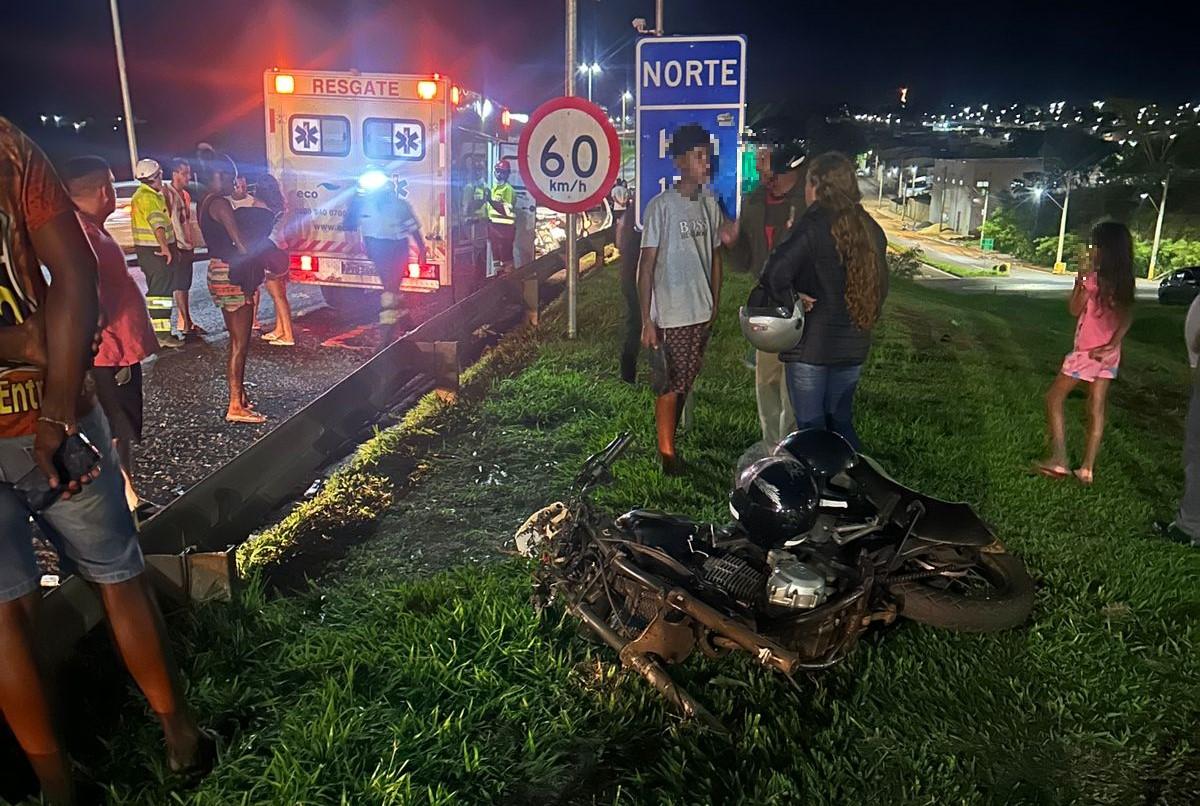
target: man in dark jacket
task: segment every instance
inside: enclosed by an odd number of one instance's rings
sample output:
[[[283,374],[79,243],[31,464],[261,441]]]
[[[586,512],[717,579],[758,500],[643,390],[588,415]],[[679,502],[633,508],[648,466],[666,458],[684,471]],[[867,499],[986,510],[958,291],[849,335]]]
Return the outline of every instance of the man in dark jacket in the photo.
[[[739,238],[731,250],[732,263],[743,271],[759,275],[772,249],[787,238],[806,209],[804,186],[804,163],[806,156],[802,145],[798,141],[771,146],[762,168],[763,183],[743,200],[739,228]],[[796,421],[784,376],[784,367],[776,354],[757,351],[755,357],[755,385],[758,410],[763,439],[771,443],[777,443],[794,429]]]

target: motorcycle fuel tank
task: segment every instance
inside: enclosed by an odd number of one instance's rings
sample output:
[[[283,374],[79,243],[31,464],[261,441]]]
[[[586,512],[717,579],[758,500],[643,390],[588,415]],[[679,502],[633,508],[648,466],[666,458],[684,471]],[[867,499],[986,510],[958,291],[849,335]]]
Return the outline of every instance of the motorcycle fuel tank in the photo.
[[[827,588],[824,575],[801,562],[788,552],[773,550],[768,554],[768,564],[772,570],[767,582],[767,600],[771,604],[791,609],[811,609],[821,604],[827,596]]]

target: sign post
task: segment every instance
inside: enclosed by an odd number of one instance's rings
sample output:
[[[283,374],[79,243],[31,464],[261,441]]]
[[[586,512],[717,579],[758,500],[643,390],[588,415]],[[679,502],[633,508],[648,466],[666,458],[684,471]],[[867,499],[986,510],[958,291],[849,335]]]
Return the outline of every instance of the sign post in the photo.
[[[678,179],[669,151],[671,137],[680,126],[690,123],[698,124],[708,131],[713,145],[713,169],[712,186],[727,216],[736,217],[740,211],[741,162],[739,152],[744,120],[746,57],[746,38],[739,35],[725,36],[663,37],[638,40],[636,54],[637,92],[636,107],[636,177],[635,222],[643,227],[643,211],[652,198],[669,187]]]

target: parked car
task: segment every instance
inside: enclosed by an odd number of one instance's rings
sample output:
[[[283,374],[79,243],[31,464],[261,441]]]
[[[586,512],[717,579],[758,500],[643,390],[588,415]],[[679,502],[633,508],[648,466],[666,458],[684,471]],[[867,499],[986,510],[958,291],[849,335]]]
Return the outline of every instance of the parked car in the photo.
[[[126,253],[133,253],[134,246],[133,242],[130,210],[131,198],[141,182],[135,181],[120,181],[114,183],[116,194],[116,210],[105,220],[105,228]]]
[[[1190,267],[1173,271],[1161,280],[1158,290],[1158,299],[1161,304],[1170,304],[1189,305],[1200,292],[1200,267]]]

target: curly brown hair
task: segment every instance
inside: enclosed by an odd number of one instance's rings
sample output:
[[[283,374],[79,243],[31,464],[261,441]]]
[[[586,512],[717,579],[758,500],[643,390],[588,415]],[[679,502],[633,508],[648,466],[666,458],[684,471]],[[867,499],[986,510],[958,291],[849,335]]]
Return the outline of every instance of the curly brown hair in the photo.
[[[830,152],[817,157],[808,164],[808,181],[815,189],[816,203],[830,215],[832,233],[839,257],[846,270],[846,285],[845,300],[851,320],[861,330],[870,330],[880,316],[880,285],[879,256],[868,227],[867,214],[861,205],[861,196],[853,162],[842,153]]]

